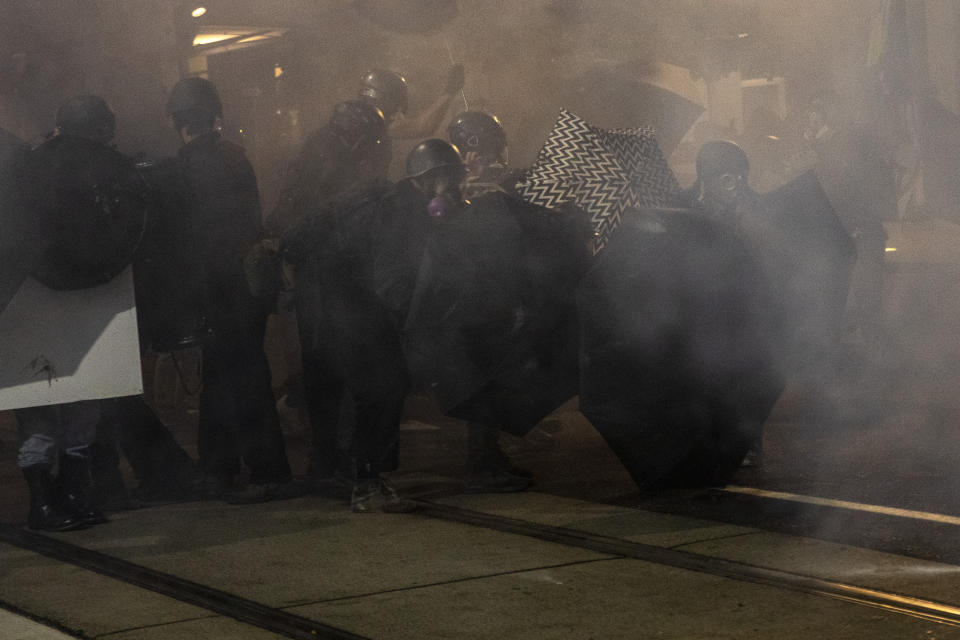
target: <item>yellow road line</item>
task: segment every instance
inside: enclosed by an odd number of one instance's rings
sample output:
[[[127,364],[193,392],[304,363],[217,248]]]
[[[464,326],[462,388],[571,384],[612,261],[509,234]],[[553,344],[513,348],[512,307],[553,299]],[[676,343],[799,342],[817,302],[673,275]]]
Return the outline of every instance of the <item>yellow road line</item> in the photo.
[[[728,492],[790,501],[880,514],[955,525],[960,525],[960,517],[930,512],[920,511],[840,500],[775,491],[771,491],[734,485],[729,485],[721,489]]]

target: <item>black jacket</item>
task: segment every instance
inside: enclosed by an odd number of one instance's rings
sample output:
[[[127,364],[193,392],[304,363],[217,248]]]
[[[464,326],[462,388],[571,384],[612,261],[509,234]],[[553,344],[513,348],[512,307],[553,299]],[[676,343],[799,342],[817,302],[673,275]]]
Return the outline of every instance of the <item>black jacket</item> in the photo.
[[[341,138],[328,127],[323,127],[307,138],[296,155],[285,168],[278,202],[268,218],[267,226],[271,233],[279,235],[301,217],[315,213],[328,201],[340,194],[359,189],[368,183],[385,182],[390,158],[387,142],[382,142],[368,154],[358,156],[345,146]]]
[[[253,300],[248,288],[243,267],[243,258],[262,234],[261,210],[255,174],[241,147],[222,139],[218,133],[210,133],[197,138],[180,148],[178,161],[191,229],[201,263],[208,317],[215,329],[217,323],[230,322],[230,318],[247,313]]]
[[[296,267],[299,322],[313,325],[322,315],[322,299],[348,299],[353,303],[363,300],[368,313],[386,313],[399,331],[407,314],[427,239],[439,222],[427,214],[427,199],[405,180],[395,185],[380,185],[345,194],[294,224],[283,236],[281,246],[284,259]],[[319,328],[314,339],[327,339]]]

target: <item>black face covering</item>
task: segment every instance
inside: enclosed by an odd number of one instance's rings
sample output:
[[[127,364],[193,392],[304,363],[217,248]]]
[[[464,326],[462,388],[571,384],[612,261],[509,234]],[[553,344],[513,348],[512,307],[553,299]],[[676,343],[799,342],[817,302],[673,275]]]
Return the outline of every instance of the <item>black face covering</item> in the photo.
[[[725,173],[717,178],[718,185],[723,192],[731,192],[737,189],[738,185],[742,178],[742,176],[729,173]]]
[[[703,199],[712,209],[726,211],[735,210],[745,191],[746,178],[743,174],[728,172],[705,180],[703,184]]]
[[[428,211],[432,217],[441,217],[463,207],[463,200],[460,187],[463,177],[463,167],[449,166],[451,167],[439,167],[426,173],[415,180],[416,187],[429,199]]]

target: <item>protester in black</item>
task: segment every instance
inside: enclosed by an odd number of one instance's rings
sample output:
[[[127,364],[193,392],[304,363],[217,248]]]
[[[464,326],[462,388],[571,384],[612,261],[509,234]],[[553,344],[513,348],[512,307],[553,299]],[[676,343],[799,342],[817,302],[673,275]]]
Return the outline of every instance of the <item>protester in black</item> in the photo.
[[[397,467],[397,438],[403,402],[408,386],[401,333],[411,302],[426,243],[446,215],[454,215],[463,204],[458,192],[464,169],[456,150],[444,141],[431,138],[413,150],[407,160],[408,178],[394,185],[370,188],[344,196],[294,226],[284,237],[283,255],[296,269],[298,295],[310,296],[298,305],[303,350],[323,368],[327,380],[340,380],[351,396],[357,418],[351,450],[356,461],[356,480],[352,488],[351,505],[354,512],[366,512],[378,507],[391,512],[410,509],[381,474]]]
[[[308,138],[287,169],[280,199],[268,221],[270,233],[280,235],[303,217],[316,213],[330,200],[343,193],[379,182],[385,183],[389,158],[383,152],[387,137],[387,125],[380,110],[372,104],[361,100],[351,100],[336,105],[327,124]],[[343,377],[328,369],[321,342],[338,340],[334,335],[314,335],[315,328],[308,320],[298,323],[300,343],[314,347],[301,349],[302,384],[289,384],[294,389],[301,386],[313,435],[307,474],[309,483],[314,490],[327,493],[350,489],[356,474],[356,462],[350,454],[354,417],[348,406],[345,410]],[[315,285],[322,274],[312,274],[308,265],[304,264],[293,294],[298,317],[308,319],[321,300]]]
[[[188,202],[188,212],[201,262],[206,318],[211,334],[202,347],[203,387],[200,398],[198,446],[199,462],[213,494],[223,496],[241,469],[241,459],[251,473],[247,491],[230,499],[236,502],[270,500],[286,493],[290,486],[291,475],[271,387],[269,366],[262,347],[267,317],[272,307],[273,300],[251,295],[242,262],[262,233],[258,187],[253,170],[242,149],[222,139],[215,125],[223,110],[216,89],[209,81],[195,77],[181,80],[172,91],[166,108],[183,143],[177,157]]]

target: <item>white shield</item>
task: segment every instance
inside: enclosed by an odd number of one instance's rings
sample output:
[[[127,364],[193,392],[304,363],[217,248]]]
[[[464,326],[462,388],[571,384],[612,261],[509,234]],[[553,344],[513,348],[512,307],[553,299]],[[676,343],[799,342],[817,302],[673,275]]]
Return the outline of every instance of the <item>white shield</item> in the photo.
[[[142,394],[142,381],[132,271],[130,267],[107,283],[96,287],[69,291],[51,290],[30,277],[26,279],[0,314],[0,410]]]

